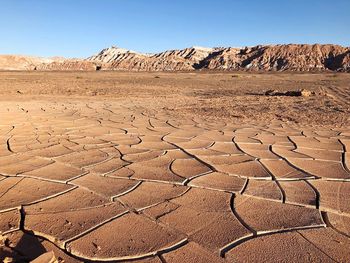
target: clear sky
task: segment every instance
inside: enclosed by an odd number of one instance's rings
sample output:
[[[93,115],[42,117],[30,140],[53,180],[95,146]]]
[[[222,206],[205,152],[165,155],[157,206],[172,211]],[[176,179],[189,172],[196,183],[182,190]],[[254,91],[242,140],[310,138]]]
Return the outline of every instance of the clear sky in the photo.
[[[259,44],[308,43],[331,43],[350,46],[350,0],[210,0],[72,0],[0,0],[0,54],[21,54],[47,56],[85,57],[93,54],[104,48],[112,45],[143,52],[157,52],[169,49],[175,49],[193,46],[249,46]]]

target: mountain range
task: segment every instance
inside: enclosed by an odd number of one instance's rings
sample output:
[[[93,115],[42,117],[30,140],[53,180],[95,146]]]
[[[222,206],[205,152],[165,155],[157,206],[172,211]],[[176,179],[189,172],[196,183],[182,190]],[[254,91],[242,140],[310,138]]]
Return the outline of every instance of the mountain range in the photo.
[[[194,47],[177,50],[170,50],[154,54],[142,53],[113,46],[102,50],[98,53],[87,58],[79,59],[65,59],[60,57],[48,58],[11,55],[0,55],[0,70],[108,70],[131,71],[184,71],[207,70],[232,71],[307,71],[315,72],[322,71],[329,71],[350,72],[350,48],[337,45],[327,44],[316,44],[312,45],[304,44],[286,44],[284,45],[260,45],[252,47],[237,48],[231,47],[220,47],[212,48]]]

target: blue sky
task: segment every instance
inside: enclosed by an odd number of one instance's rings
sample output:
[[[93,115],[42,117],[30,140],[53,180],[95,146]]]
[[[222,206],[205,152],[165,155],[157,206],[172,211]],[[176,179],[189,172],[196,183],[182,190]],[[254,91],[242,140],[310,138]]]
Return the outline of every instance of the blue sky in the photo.
[[[0,54],[21,54],[47,56],[86,57],[93,54],[106,47],[114,45],[142,52],[157,52],[168,49],[174,49],[195,46],[249,46],[259,44],[298,43],[331,43],[350,46],[350,0],[220,0],[94,0],[0,0]]]

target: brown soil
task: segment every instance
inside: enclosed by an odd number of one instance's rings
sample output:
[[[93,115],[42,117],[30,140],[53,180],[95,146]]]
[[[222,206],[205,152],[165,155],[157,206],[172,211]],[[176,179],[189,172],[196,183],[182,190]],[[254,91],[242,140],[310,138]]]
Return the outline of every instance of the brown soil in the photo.
[[[155,113],[162,112],[173,116],[200,117],[223,120],[236,123],[253,123],[268,124],[275,120],[300,125],[315,125],[335,127],[348,126],[350,118],[350,75],[342,73],[316,74],[278,73],[271,74],[227,73],[144,73],[108,72],[0,72],[0,93],[4,100],[19,100],[38,99],[66,101],[66,98],[90,101],[112,101],[132,104],[142,107],[149,113]],[[307,90],[315,94],[309,97],[265,96],[265,92],[269,90],[276,90],[280,92],[297,91],[303,89]]]
[[[0,261],[34,262],[167,262],[261,262],[265,261],[288,262],[349,262],[350,237],[348,223],[350,219],[350,95],[348,74],[247,74],[197,73],[49,72],[0,72]],[[266,90],[277,90],[283,94],[304,89],[310,92],[309,96],[265,96]]]

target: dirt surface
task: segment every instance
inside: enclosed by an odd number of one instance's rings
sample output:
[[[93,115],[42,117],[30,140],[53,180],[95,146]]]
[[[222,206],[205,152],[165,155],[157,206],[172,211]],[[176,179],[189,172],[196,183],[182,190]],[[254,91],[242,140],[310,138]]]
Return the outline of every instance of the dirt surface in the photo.
[[[164,74],[94,72],[49,73],[27,72],[1,72],[0,77],[0,141],[0,261],[28,262],[35,259],[39,262],[262,262],[346,262],[350,260],[350,230],[348,224],[350,217],[350,177],[349,74],[254,74],[190,73]],[[309,96],[265,96],[266,90],[293,91],[302,89],[310,91]]]
[[[183,116],[187,118],[200,117],[223,120],[235,123],[252,123],[269,124],[275,120],[300,125],[312,125],[334,127],[349,126],[350,118],[350,74],[343,73],[315,74],[281,73],[276,74],[220,73],[134,73],[112,72],[0,72],[0,95],[2,100],[30,100],[43,99],[51,101],[67,101],[75,98],[81,101],[100,101],[124,103],[131,103],[139,107],[143,107],[148,113],[165,113],[176,117]],[[311,97],[264,96],[267,90],[276,90],[281,92],[302,90],[303,89],[313,92]]]

